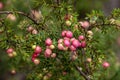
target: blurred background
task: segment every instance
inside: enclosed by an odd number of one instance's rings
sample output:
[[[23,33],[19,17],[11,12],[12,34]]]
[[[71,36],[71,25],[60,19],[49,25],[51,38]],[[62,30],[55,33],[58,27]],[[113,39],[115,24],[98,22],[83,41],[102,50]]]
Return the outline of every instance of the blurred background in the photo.
[[[79,18],[85,18],[87,13],[91,13],[92,10],[102,10],[106,16],[108,16],[114,8],[119,8],[120,6],[120,0],[71,0],[74,2],[73,6],[74,4],[74,9],[76,10],[79,15]],[[36,8],[37,5],[34,5],[34,3],[36,0],[0,0],[0,11],[5,11],[16,10],[25,12],[29,12],[31,9],[32,7],[32,9]],[[8,60],[4,54],[6,53],[4,52],[3,51],[0,47],[0,80],[11,80],[11,77],[14,77],[14,80],[25,80],[25,74],[23,73],[16,73],[18,74],[14,75],[13,76],[14,72],[13,70],[13,74],[10,73],[12,72],[5,72],[9,70],[5,69],[7,70],[3,70],[8,67],[7,66],[10,64],[6,63]],[[113,77],[109,80],[120,80],[120,69],[118,69],[115,74],[114,77]],[[116,50],[117,62],[119,65],[120,61],[120,46],[117,46]],[[116,39],[119,44],[120,42],[120,36],[118,36],[118,39]],[[43,0],[38,0],[36,1],[40,1],[40,2]],[[1,61],[1,60],[5,60],[6,61]],[[48,4],[49,2],[49,0],[48,0]],[[0,16],[1,18],[1,13]],[[4,67],[3,65],[4,63]]]

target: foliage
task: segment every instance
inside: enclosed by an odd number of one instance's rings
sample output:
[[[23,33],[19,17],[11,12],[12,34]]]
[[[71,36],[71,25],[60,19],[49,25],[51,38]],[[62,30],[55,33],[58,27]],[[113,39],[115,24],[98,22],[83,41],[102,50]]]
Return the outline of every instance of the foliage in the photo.
[[[112,78],[116,75],[115,71],[119,70],[117,65],[114,65],[114,64],[116,60],[115,53],[112,46],[116,46],[113,44],[115,44],[116,38],[119,33],[119,26],[120,28],[119,19],[119,14],[120,10],[118,9],[113,10],[113,11],[110,16],[106,17],[104,15],[101,11],[93,11],[89,14],[87,14],[87,16],[84,20],[86,21],[79,21],[78,19],[78,15],[77,13],[73,11],[73,6],[71,5],[73,2],[69,0],[68,3],[64,0],[56,0],[56,2],[55,2],[51,0],[45,0],[41,1],[37,0],[26,0],[26,2],[21,1],[19,2],[15,0],[6,0],[6,3],[5,1],[3,2],[5,6],[0,12],[0,45],[1,52],[0,61],[1,59],[0,65],[4,65],[0,67],[0,71],[1,75],[3,70],[8,71],[10,71],[13,75],[17,72],[24,72],[26,75],[26,79],[29,80],[47,80],[45,79],[54,80],[85,80],[83,79],[90,80],[106,80]],[[69,43],[73,45],[73,42],[71,38],[67,38],[60,34],[64,31],[68,31],[67,32],[71,31],[74,35],[72,37],[79,41],[82,46],[76,47],[76,50],[71,50],[71,46],[65,46],[65,43],[63,42],[60,44],[64,45],[64,49],[62,51],[58,46],[59,44],[58,41],[60,39],[64,40],[68,39],[72,41]],[[52,42],[52,45],[56,48],[52,49],[51,49],[50,45],[46,45],[46,39],[50,38]],[[103,61],[107,61],[110,65],[110,68],[109,66],[107,67],[103,66]],[[82,40],[81,40],[77,38],[81,35],[82,35],[86,38]],[[36,47],[38,47],[42,48],[42,51],[37,50],[39,53],[36,52]],[[52,54],[51,52],[46,52],[46,48],[52,50]],[[51,57],[51,56],[54,52],[56,55],[55,57]],[[7,50],[11,49],[12,48],[13,49],[12,53]],[[51,54],[46,56],[46,53],[51,53]],[[10,6],[6,6],[9,4],[14,4]],[[19,4],[20,2],[25,4],[20,4]],[[32,30],[30,30],[30,27],[32,27]],[[17,6],[21,5],[21,7]],[[13,70],[15,71],[13,74]],[[65,35],[67,34],[66,32]],[[111,72],[113,73],[108,73]]]

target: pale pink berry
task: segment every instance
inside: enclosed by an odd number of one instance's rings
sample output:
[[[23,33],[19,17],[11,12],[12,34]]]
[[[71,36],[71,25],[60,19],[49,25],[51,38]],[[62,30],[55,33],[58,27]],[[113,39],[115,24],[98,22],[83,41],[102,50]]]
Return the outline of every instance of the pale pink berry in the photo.
[[[70,41],[66,39],[64,41],[64,45],[67,47],[71,46],[70,45]]]
[[[35,29],[31,26],[29,26],[27,29],[28,32],[31,32]]]
[[[14,49],[13,51],[13,48],[8,48],[6,52],[9,54],[9,53],[13,53]]]
[[[84,48],[86,47],[86,42],[84,41],[81,42],[81,47]]]
[[[35,29],[33,29],[32,32],[32,34],[38,34],[38,31]]]
[[[71,37],[70,42],[72,42],[77,39],[74,38],[72,38]]]
[[[79,35],[78,39],[81,41],[85,39],[86,38],[82,35]]]
[[[68,32],[64,30],[63,32],[62,30],[61,36],[64,37],[66,36],[66,32]]]
[[[68,38],[72,38],[73,37],[73,33],[71,31],[67,31],[66,34],[67,39]]]
[[[38,54],[42,52],[42,48],[40,46],[36,46],[34,53],[37,53]]]
[[[52,40],[49,38],[48,37],[45,41],[45,44],[48,46],[52,45]]]
[[[63,43],[63,39],[59,39],[58,41],[58,45],[59,44]]]
[[[69,47],[71,51],[75,51],[76,49],[76,47],[75,47],[72,45]]]
[[[104,68],[107,68],[111,65],[109,63],[105,61],[106,62],[102,62],[104,63],[102,64]]]
[[[81,43],[77,40],[73,40],[72,43],[72,45],[76,48],[80,47],[81,45]]]
[[[44,55],[47,59],[48,58],[51,56],[52,52],[52,50],[50,49],[46,49],[44,53]]]
[[[56,58],[56,53],[52,53],[51,56],[52,58]]]
[[[90,25],[88,21],[84,21],[83,24],[83,28],[88,28]]]
[[[64,50],[64,48],[63,44],[58,44],[58,49],[60,50]]]
[[[38,59],[34,59],[33,61],[35,65],[38,65],[40,62],[40,60]]]

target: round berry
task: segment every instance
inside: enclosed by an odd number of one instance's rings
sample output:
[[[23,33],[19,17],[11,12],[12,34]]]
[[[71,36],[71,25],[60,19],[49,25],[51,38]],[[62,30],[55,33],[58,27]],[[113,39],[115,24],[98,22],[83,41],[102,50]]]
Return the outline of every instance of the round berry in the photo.
[[[48,58],[51,56],[52,52],[52,50],[50,49],[46,49],[44,55],[47,59]]]
[[[42,52],[42,48],[40,46],[36,46],[34,53],[37,53],[38,54]]]
[[[72,38],[73,37],[73,33],[71,31],[67,31],[66,34],[67,39],[68,38]]]
[[[52,40],[49,38],[48,37],[45,41],[45,44],[48,46],[52,45]]]

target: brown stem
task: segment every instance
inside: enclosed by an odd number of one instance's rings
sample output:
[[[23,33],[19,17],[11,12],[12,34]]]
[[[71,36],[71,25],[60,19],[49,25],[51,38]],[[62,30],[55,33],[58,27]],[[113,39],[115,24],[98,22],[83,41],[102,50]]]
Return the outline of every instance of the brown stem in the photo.
[[[23,12],[17,11],[14,12],[18,14],[21,15],[22,15],[26,17],[32,21],[34,22],[34,24],[38,25],[38,23],[31,17],[27,14]],[[11,11],[0,11],[0,14],[13,14],[15,13]]]
[[[80,69],[81,68],[75,65],[75,69],[76,67],[77,71],[79,71],[79,72],[85,79],[86,80],[92,80]]]

